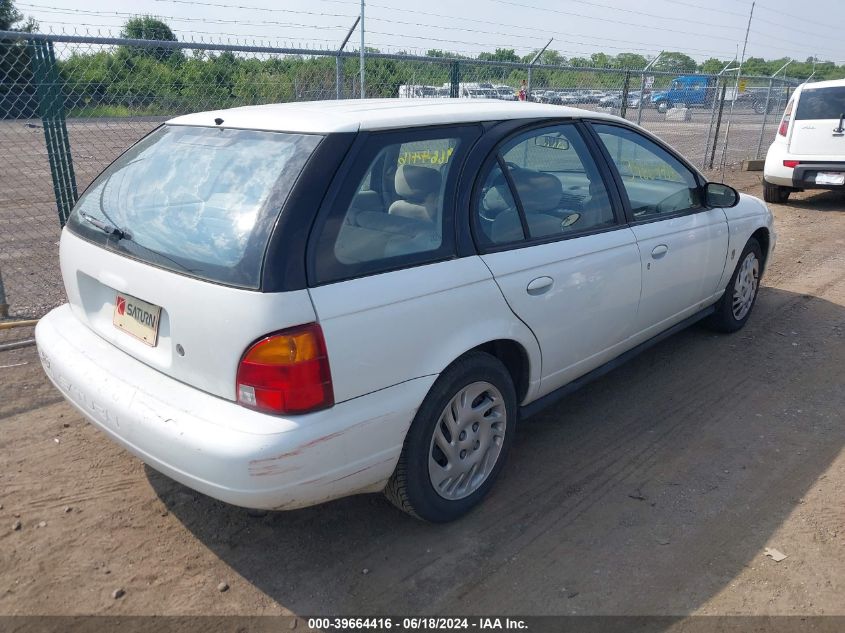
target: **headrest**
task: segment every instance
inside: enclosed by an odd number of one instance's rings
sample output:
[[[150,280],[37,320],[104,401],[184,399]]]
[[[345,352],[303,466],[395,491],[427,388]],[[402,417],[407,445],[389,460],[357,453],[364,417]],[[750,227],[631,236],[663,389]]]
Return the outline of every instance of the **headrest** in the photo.
[[[396,172],[394,182],[396,193],[403,198],[411,200],[421,200],[433,193],[439,193],[441,182],[441,176],[439,171],[432,168],[415,165],[400,165]]]
[[[511,169],[511,175],[526,213],[539,213],[555,209],[559,207],[563,191],[561,181],[552,175],[537,171],[525,169]]]

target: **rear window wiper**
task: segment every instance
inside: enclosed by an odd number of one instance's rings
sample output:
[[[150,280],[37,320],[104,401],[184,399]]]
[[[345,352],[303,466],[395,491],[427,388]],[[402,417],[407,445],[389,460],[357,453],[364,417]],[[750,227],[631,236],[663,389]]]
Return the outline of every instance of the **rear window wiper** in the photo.
[[[107,234],[116,236],[118,240],[125,239],[131,239],[131,234],[126,230],[107,222],[104,222],[84,212],[80,212],[79,215],[87,222]]]
[[[131,232],[127,229],[122,229],[114,224],[109,222],[102,221],[84,212],[80,212],[79,216],[92,225],[109,235],[114,235],[119,241],[124,239],[153,254],[169,261],[189,273],[196,273],[197,271],[193,270],[170,257],[133,240]]]

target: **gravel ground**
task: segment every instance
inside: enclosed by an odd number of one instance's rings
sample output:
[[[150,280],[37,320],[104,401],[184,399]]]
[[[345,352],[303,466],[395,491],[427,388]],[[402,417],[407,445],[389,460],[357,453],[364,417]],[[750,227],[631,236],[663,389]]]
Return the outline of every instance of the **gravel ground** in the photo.
[[[435,614],[749,614],[784,615],[845,614],[845,438],[843,372],[845,361],[845,197],[829,193],[805,193],[774,209],[780,240],[751,320],[743,331],[726,337],[695,327],[667,340],[521,426],[504,475],[484,505],[456,524],[426,525],[402,515],[378,495],[359,496],[308,509],[256,517],[193,492],[152,471],[97,432],[47,385],[32,348],[0,353],[0,614]],[[738,174],[733,183],[760,196],[759,174]],[[767,548],[787,556],[779,562],[766,555]]]

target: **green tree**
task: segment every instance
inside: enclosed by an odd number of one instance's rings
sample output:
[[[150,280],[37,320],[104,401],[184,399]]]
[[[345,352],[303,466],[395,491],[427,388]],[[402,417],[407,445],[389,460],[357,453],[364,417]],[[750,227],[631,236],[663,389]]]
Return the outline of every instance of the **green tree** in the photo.
[[[120,36],[131,39],[166,41],[176,42],[178,39],[170,28],[164,21],[149,15],[130,18],[125,24]],[[148,47],[122,47],[130,56],[147,57],[152,57],[158,60],[168,60],[177,57],[181,57],[181,52],[178,48],[160,47]]]
[[[28,117],[36,114],[37,102],[34,95],[35,89],[32,79],[29,50],[25,41],[1,41],[0,46],[0,119]],[[38,24],[32,17],[26,18],[15,6],[13,0],[0,0],[0,30],[7,30],[23,32],[33,32],[38,30]]]
[[[27,32],[33,32],[38,30],[38,23],[31,17],[24,18],[24,15],[16,8],[13,0],[0,0],[0,30]]]
[[[505,49],[497,48],[494,53],[489,53],[483,52],[478,55],[478,59],[489,61],[510,62],[519,62],[520,58],[516,54],[514,49]]]
[[[642,55],[635,53],[621,53],[615,56],[615,66],[619,68],[633,70],[643,69],[648,63],[647,59]]]
[[[720,60],[716,58],[709,58],[704,62],[700,65],[699,69],[702,73],[709,74],[716,74],[722,71],[722,69],[726,66],[727,62]]]
[[[689,56],[680,52],[665,52],[654,66],[655,70],[662,71],[680,73],[691,73],[696,71],[697,67],[697,63]]]

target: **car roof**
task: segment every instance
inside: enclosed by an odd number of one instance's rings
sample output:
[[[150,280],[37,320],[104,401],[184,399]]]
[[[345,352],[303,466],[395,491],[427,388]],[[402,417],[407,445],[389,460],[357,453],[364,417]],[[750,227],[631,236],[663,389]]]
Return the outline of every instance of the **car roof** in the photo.
[[[805,83],[801,85],[802,91],[818,89],[822,88],[839,87],[845,86],[845,79],[837,79],[833,80],[820,81],[811,83]]]
[[[398,99],[394,98],[303,102],[249,106],[184,115],[169,120],[167,124],[215,127],[215,119],[223,119],[219,127],[323,134],[366,130],[380,130],[431,125],[531,118],[578,118],[587,117],[611,120],[622,120],[611,115],[575,108],[526,102],[510,102],[493,99]]]

